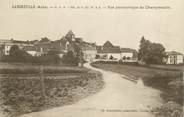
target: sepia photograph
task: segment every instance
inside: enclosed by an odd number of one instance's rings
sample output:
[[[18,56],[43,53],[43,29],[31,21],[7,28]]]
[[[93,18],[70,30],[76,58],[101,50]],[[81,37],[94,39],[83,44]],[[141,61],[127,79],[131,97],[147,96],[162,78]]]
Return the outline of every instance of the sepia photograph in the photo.
[[[61,0],[0,0],[0,117],[183,117],[184,107],[183,103],[184,83],[184,27],[183,0],[168,1],[152,0]]]

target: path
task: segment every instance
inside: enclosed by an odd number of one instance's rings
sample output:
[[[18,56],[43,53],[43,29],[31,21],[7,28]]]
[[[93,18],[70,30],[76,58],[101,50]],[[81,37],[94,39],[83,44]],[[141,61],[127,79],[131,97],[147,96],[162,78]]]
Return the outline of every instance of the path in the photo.
[[[160,92],[157,90],[141,85],[137,85],[136,83],[129,81],[125,79],[119,74],[107,71],[106,71],[91,67],[89,64],[85,64],[85,67],[100,71],[103,75],[105,84],[105,86],[101,91],[96,94],[92,96],[90,96],[72,105],[65,106],[39,112],[36,112],[28,114],[23,115],[20,117],[155,117],[150,113],[146,111],[148,111],[152,108],[160,106],[162,101],[160,97]],[[131,111],[132,112],[127,112],[127,111]]]

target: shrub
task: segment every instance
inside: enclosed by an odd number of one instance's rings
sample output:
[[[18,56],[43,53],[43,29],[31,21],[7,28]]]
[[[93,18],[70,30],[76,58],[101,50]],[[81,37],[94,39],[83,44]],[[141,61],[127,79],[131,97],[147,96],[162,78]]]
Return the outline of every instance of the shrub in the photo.
[[[172,101],[170,101],[166,103],[159,108],[155,110],[157,112],[156,116],[159,117],[183,117],[183,110],[182,106],[181,106],[178,104]]]
[[[132,65],[138,65],[138,62],[124,62],[121,60],[117,61],[97,61],[92,63],[92,65],[97,64],[119,64]]]
[[[95,59],[99,59],[100,57],[100,55],[96,55],[95,58]]]
[[[62,60],[63,63],[69,65],[76,65],[74,66],[78,65],[79,61],[79,60],[74,54],[72,51],[71,51],[67,52],[67,53],[63,55]]]
[[[38,64],[59,64],[60,63],[60,59],[58,55],[54,55],[46,54],[43,55],[34,59],[36,60],[34,62]]]
[[[2,57],[2,61],[7,62],[32,62],[33,58],[32,56],[25,51],[20,49],[19,48],[17,45],[13,45],[11,48],[8,56],[4,56]]]
[[[183,85],[184,87],[183,80],[183,73],[181,72],[176,72],[172,73],[168,72],[169,73],[158,73],[151,77],[152,78],[147,78],[143,79],[146,85],[151,86],[155,88],[160,89],[163,93],[161,95],[163,99],[167,102],[168,101],[173,101],[181,105],[183,105]]]
[[[115,58],[111,55],[109,59],[112,60]]]

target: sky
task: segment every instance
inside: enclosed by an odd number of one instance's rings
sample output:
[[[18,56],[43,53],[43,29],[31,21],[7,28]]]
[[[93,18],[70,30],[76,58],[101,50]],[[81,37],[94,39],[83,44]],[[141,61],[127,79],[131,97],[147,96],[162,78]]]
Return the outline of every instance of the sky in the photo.
[[[182,0],[0,0],[0,39],[10,39],[12,38],[18,40],[32,40],[39,39],[43,37],[47,37],[52,40],[56,40],[62,37],[71,29],[77,37],[81,37],[85,41],[91,42],[95,42],[99,45],[103,44],[107,40],[112,42],[114,45],[118,45],[122,47],[129,48],[138,49],[140,40],[142,36],[151,41],[154,42],[163,44],[167,51],[175,50],[184,53],[184,23],[183,25],[184,17],[184,5],[183,7],[184,1]],[[171,9],[139,9],[135,10],[131,9],[62,9],[14,9],[10,7],[13,5],[18,5],[16,4],[43,5],[53,6],[57,5],[62,6],[105,6],[111,5],[112,6],[143,6],[147,5],[152,6],[169,6]]]

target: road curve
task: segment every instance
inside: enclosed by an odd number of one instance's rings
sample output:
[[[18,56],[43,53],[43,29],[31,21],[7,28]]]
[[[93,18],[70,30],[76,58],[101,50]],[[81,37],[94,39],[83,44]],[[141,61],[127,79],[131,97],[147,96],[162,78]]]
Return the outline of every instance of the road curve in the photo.
[[[160,92],[157,90],[142,85],[139,85],[133,82],[129,81],[125,79],[119,74],[112,72],[106,71],[91,67],[88,62],[85,66],[85,67],[96,70],[100,71],[103,75],[104,80],[105,84],[104,88],[101,91],[96,94],[83,99],[76,103],[71,105],[59,107],[48,110],[38,112],[34,112],[29,114],[22,115],[21,117],[154,117],[154,115],[149,112],[152,108],[158,107],[161,105],[162,101],[160,97]]]

